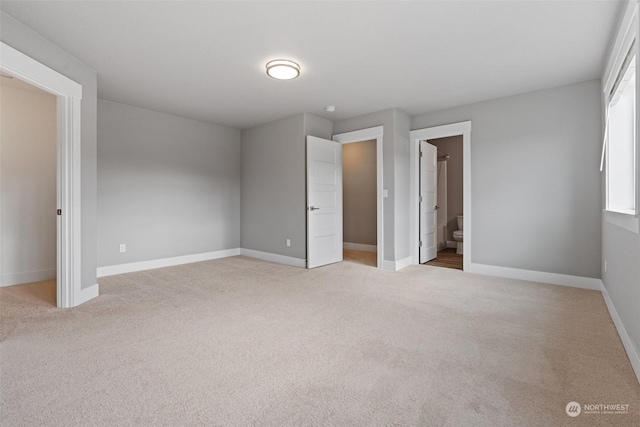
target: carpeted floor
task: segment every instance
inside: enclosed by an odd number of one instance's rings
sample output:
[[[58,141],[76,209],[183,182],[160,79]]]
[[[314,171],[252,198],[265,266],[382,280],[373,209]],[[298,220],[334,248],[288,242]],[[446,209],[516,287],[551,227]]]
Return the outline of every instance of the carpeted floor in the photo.
[[[300,269],[242,257],[229,258],[100,279],[101,296],[75,309],[57,310],[43,294],[19,286],[0,289],[1,326],[0,331],[0,419],[3,426],[184,425],[355,425],[487,426],[640,425],[640,388],[599,292],[468,274],[451,269],[414,265],[394,274],[349,261],[311,270]],[[569,401],[593,404],[630,404],[630,415],[591,415],[567,416],[564,409]]]

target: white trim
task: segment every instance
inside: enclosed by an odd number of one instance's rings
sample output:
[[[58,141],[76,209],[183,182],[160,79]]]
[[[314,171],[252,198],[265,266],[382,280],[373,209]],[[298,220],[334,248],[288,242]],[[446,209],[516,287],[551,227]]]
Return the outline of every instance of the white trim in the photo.
[[[153,260],[101,267],[97,268],[97,277],[103,277],[133,272],[173,266],[216,259],[240,255],[242,251],[238,248],[230,249],[189,255]]]
[[[606,222],[610,223],[615,225],[626,229],[634,233],[639,234],[639,224],[640,220],[637,216],[630,214],[621,213],[613,211],[608,210],[604,210],[604,218]]]
[[[418,184],[419,176],[419,141],[435,139],[452,136],[462,135],[463,139],[463,227],[464,231],[463,250],[464,254],[463,261],[463,270],[468,273],[471,268],[472,215],[471,194],[471,121],[466,121],[451,124],[410,131],[410,239],[412,264],[419,264],[419,250],[418,246],[419,238],[419,217],[418,212],[419,188]]]
[[[412,264],[412,258],[410,257],[406,257],[406,258],[396,261],[391,261],[385,260],[384,263],[384,270],[393,271],[398,271]]]
[[[241,255],[268,261],[302,268],[306,268],[306,260],[272,253],[253,250],[244,248],[240,248],[240,253]]]
[[[529,281],[557,285],[587,289],[592,290],[601,290],[601,279],[561,274],[512,268],[473,263],[472,262],[470,273]]]
[[[54,95],[59,96],[78,98],[82,99],[82,86],[67,77],[48,67],[6,44],[0,41],[0,65],[5,72],[22,80],[28,78],[28,83]]]
[[[372,252],[377,252],[377,246],[375,245],[361,244],[357,243],[343,242],[343,247],[344,249],[361,251]]]
[[[0,278],[0,287],[3,287],[30,283],[43,281],[56,279],[56,268],[42,270],[18,273],[8,274],[2,275]]]
[[[600,281],[601,291],[610,315],[612,319],[624,347],[637,379],[640,383],[640,354],[638,350],[634,345],[626,330],[608,293],[606,287],[602,281]]]
[[[637,0],[628,1],[624,14],[623,19],[619,27],[614,44],[609,57],[603,74],[602,81],[603,92],[607,95],[605,99],[608,104],[608,96],[614,84],[618,74],[617,70],[619,70],[623,63],[637,33],[637,27],[636,23],[638,2]]]
[[[81,110],[82,86],[54,70],[5,44],[0,41],[0,70],[30,84],[57,96],[57,127],[58,131],[57,154],[57,203],[62,212],[57,221],[57,306],[62,308],[73,307],[82,303],[84,299],[80,298],[81,288],[81,128]]]
[[[92,299],[98,297],[99,293],[99,284],[95,284],[87,288],[81,288],[79,293],[77,293],[75,300],[77,306]]]
[[[384,226],[383,205],[384,201],[383,166],[384,162],[383,153],[383,144],[384,126],[375,127],[337,134],[333,135],[333,140],[342,144],[352,143],[376,139],[377,187],[377,268],[384,268],[384,238]]]

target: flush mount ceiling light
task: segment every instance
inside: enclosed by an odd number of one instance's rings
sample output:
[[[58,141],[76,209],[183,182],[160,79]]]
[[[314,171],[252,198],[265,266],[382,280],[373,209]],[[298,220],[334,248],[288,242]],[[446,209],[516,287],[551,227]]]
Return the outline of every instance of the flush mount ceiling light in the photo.
[[[271,61],[266,64],[266,71],[269,76],[276,79],[284,80],[288,80],[293,79],[298,77],[300,73],[300,66],[296,63],[292,61],[279,59]]]

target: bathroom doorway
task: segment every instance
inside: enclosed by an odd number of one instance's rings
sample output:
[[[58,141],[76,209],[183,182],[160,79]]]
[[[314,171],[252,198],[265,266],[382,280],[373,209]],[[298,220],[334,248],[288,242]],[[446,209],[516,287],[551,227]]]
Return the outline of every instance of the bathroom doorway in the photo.
[[[461,255],[450,252],[458,252],[458,242],[462,253],[462,269],[466,272],[471,271],[472,212],[471,197],[471,169],[470,165],[471,155],[471,121],[455,123],[410,131],[410,229],[411,263],[416,265],[421,263],[421,239],[425,240],[420,226],[421,222],[430,228],[427,233],[430,240],[426,242],[429,250],[427,260],[423,255],[422,262],[436,258],[440,262],[449,264],[447,255]],[[455,207],[451,207],[448,199],[446,221],[443,213],[440,219],[440,238],[441,250],[437,253],[438,239],[437,202],[437,175],[447,169],[447,178],[451,169],[451,154],[429,143],[430,142],[452,137],[461,138],[462,154],[458,154],[462,164],[462,214],[459,227],[457,213],[454,223],[453,218]],[[425,183],[421,183],[421,173],[420,152],[425,148],[429,151],[430,167],[430,177]],[[427,211],[429,206],[430,221],[425,221],[426,216],[420,214]],[[421,184],[430,186],[430,190],[421,192]],[[454,246],[452,242],[456,242],[456,249],[444,247],[445,241],[447,246]],[[452,230],[458,235],[459,241],[455,241]],[[451,187],[451,181],[447,179],[446,187]],[[445,184],[441,182],[441,193]],[[421,197],[426,202],[421,204]],[[445,233],[445,225],[449,229]],[[447,199],[451,198],[447,193]],[[437,161],[439,156],[441,162]],[[460,143],[458,138],[458,148]],[[450,157],[446,158],[447,153]]]
[[[463,240],[464,236],[463,227],[463,145],[463,135],[455,135],[446,137],[426,140],[428,144],[436,147],[437,158],[436,175],[436,219],[436,246],[437,250],[436,258],[425,263],[427,265],[458,269],[463,270]]]

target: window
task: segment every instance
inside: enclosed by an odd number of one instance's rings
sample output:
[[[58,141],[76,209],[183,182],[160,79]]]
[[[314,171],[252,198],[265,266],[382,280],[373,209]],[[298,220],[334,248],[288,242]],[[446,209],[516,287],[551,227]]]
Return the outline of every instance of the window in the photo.
[[[607,112],[608,121],[607,125],[606,168],[606,209],[614,212],[636,215],[636,74],[636,64],[635,43],[634,43],[620,68],[609,97]]]
[[[620,22],[607,62],[603,78],[603,104],[605,111],[606,122],[600,171],[605,171],[605,205],[604,218],[605,222],[618,226],[634,233],[640,233],[640,174],[638,170],[640,155],[638,141],[637,105],[638,75],[640,68],[638,61],[640,43],[639,0],[633,0],[626,3],[624,14]]]

